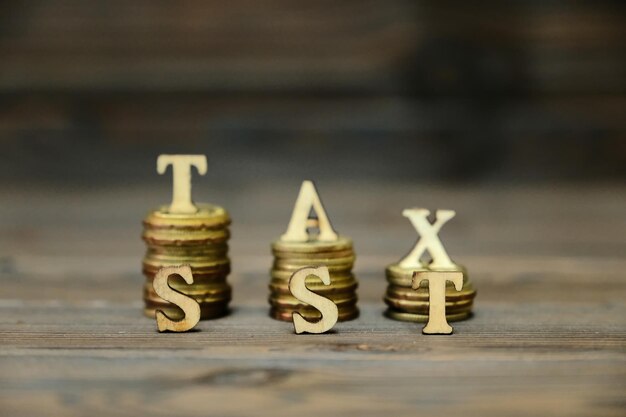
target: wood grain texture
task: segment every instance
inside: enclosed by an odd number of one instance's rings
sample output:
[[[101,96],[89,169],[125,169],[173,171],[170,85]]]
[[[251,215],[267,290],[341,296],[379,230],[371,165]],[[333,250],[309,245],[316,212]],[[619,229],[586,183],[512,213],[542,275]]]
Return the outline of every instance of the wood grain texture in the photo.
[[[139,238],[144,211],[169,199],[169,184],[147,189],[117,188],[76,192],[36,188],[2,189],[0,195],[12,195],[0,208],[0,413],[13,416],[196,415],[239,415],[436,416],[623,416],[626,381],[626,253],[625,190],[620,186],[592,187],[474,187],[454,188],[393,184],[322,184],[326,208],[338,231],[352,235],[356,245],[361,318],[336,325],[332,333],[321,335],[294,335],[292,325],[269,319],[267,301],[270,261],[269,243],[285,230],[293,204],[293,189],[298,189],[299,179],[240,189],[210,189],[198,184],[194,190],[199,202],[207,194],[230,210],[233,218],[232,258],[234,271],[229,280],[234,288],[233,311],[228,317],[199,323],[195,331],[183,334],[157,334],[152,320],[142,316],[140,260],[144,248]],[[453,260],[466,266],[478,291],[473,319],[456,323],[454,336],[421,336],[421,325],[383,318],[384,266],[401,258],[414,244],[415,232],[400,214],[412,196],[429,207],[451,207],[458,216],[441,230],[441,237]]]

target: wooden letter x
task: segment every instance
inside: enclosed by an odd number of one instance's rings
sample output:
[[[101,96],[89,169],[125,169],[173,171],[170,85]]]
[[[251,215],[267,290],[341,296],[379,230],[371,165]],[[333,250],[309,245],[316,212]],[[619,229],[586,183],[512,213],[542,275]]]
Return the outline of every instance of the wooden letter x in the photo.
[[[451,261],[438,236],[439,231],[445,223],[455,216],[455,212],[451,210],[436,210],[436,221],[432,224],[427,220],[430,213],[428,209],[405,209],[402,214],[409,219],[419,234],[420,238],[416,245],[407,256],[400,261],[400,267],[408,269],[419,268],[424,266],[420,259],[426,250],[433,257],[429,267],[433,269],[438,268],[454,268],[456,265]]]
[[[201,176],[207,173],[207,163],[206,156],[202,155],[164,155],[159,156],[157,160],[157,171],[160,175],[165,173],[167,166],[172,165],[173,177],[173,195],[171,204],[169,208],[169,213],[182,214],[192,214],[198,211],[197,207],[193,204],[191,196],[191,167],[195,166]]]

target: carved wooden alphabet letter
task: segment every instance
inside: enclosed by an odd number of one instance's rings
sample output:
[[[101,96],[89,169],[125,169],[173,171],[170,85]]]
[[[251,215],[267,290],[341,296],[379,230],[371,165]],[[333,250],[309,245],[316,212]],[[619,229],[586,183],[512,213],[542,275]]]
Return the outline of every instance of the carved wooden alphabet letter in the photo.
[[[189,284],[193,284],[193,278],[190,266],[162,267],[157,273],[153,282],[153,287],[156,293],[162,298],[167,301],[175,304],[182,309],[185,315],[183,319],[178,321],[172,320],[168,317],[160,310],[156,310],[156,315],[157,325],[159,332],[169,331],[178,332],[182,332],[190,330],[199,322],[201,312],[199,304],[194,299],[171,288],[168,283],[168,280],[171,275],[179,275]]]
[[[330,285],[330,278],[328,268],[324,266],[320,267],[309,267],[298,270],[291,277],[289,283],[289,290],[295,298],[314,307],[320,311],[322,315],[321,319],[315,323],[311,323],[305,320],[299,313],[294,312],[292,316],[296,334],[307,333],[324,333],[331,329],[336,323],[338,319],[338,307],[334,302],[311,291],[306,286],[305,281],[307,277],[312,275],[320,278],[325,285]]]
[[[423,329],[423,334],[451,334],[454,329],[447,323],[445,306],[446,300],[446,281],[452,281],[457,291],[461,291],[463,284],[463,273],[450,271],[440,272],[427,271],[422,273],[418,271],[413,274],[412,287],[415,290],[419,288],[422,281],[428,280],[429,296],[429,320],[427,324]]]
[[[309,181],[303,181],[286,233],[281,236],[281,240],[292,242],[305,242],[310,238],[306,228],[313,227],[319,227],[319,233],[316,240],[323,241],[332,241],[337,240],[337,235],[332,226],[326,214],[313,182]],[[316,212],[317,218],[308,218],[312,208]]]
[[[200,175],[206,174],[207,170],[207,163],[206,156],[202,155],[169,155],[163,154],[158,157],[157,162],[157,171],[160,175],[165,173],[167,166],[172,165],[173,179],[173,195],[171,204],[169,208],[169,213],[192,214],[198,211],[197,207],[193,204],[191,196],[191,166],[196,167]]]
[[[402,214],[409,219],[419,234],[420,238],[416,245],[407,256],[400,261],[400,267],[409,269],[414,268],[419,268],[424,266],[420,259],[426,250],[433,257],[429,267],[433,269],[439,268],[443,269],[452,268],[456,266],[450,259],[440,240],[438,233],[442,226],[448,221],[455,216],[455,212],[451,210],[436,210],[436,221],[432,224],[427,220],[430,213],[428,209],[405,209]]]

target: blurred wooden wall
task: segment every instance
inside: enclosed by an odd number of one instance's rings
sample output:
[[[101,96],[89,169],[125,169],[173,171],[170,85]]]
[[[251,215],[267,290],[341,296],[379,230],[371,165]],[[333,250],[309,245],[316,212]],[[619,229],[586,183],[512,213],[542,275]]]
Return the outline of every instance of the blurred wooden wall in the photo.
[[[250,160],[262,174],[279,175],[276,164],[290,170],[290,156],[321,149],[328,158],[337,157],[346,169],[334,171],[333,175],[366,175],[413,179],[624,179],[626,175],[626,117],[625,12],[624,2],[518,1],[469,3],[465,2],[398,0],[362,1],[239,0],[231,1],[94,0],[2,1],[0,11],[0,181],[17,181],[25,176],[70,177],[85,170],[84,157],[113,158],[121,164],[139,160],[151,161],[160,150],[215,151],[227,163]],[[66,155],[67,150],[74,156],[62,164],[49,162],[52,155]]]

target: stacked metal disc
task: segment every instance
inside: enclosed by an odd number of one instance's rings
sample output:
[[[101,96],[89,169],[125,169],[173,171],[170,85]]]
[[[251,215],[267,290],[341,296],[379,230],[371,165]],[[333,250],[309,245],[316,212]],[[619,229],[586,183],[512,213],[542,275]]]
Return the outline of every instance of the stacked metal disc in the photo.
[[[148,247],[143,262],[143,273],[146,278],[143,294],[145,305],[144,313],[150,317],[155,317],[155,310],[161,310],[172,319],[183,319],[183,313],[180,308],[160,298],[153,290],[152,283],[159,268],[171,266],[190,265],[194,281],[190,286],[181,277],[175,276],[170,277],[169,284],[175,290],[193,298],[199,303],[201,310],[201,319],[215,318],[226,314],[231,297],[231,288],[226,280],[230,270],[230,261],[228,257],[228,246],[230,217],[222,207],[199,203],[197,212],[193,214],[170,214],[166,206],[148,214],[143,223],[144,228],[142,237]]]
[[[386,269],[386,277],[389,284],[384,299],[389,308],[385,313],[387,317],[398,320],[416,322],[427,322],[429,314],[429,294],[427,281],[423,282],[416,291],[411,288],[413,273],[421,269],[408,269],[400,267],[399,264],[391,264]],[[446,286],[446,316],[448,321],[459,321],[470,317],[476,292],[464,268],[459,266],[455,271],[463,272],[463,288],[458,292],[450,281]],[[437,271],[423,266],[422,271]]]
[[[356,291],[358,284],[352,270],[355,260],[355,256],[351,239],[339,236],[337,240],[328,242],[315,240],[310,240],[306,242],[288,242],[280,240],[272,243],[272,251],[275,258],[271,272],[269,305],[271,305],[270,316],[276,319],[286,321],[292,321],[292,313],[297,312],[310,321],[315,321],[321,318],[320,312],[311,306],[302,303],[290,294],[289,287],[289,279],[294,272],[302,268],[324,266],[328,267],[331,284],[327,286],[318,278],[309,276],[306,280],[306,287],[316,293],[333,301],[337,305],[339,314],[338,321],[346,321],[356,318],[359,314]]]

